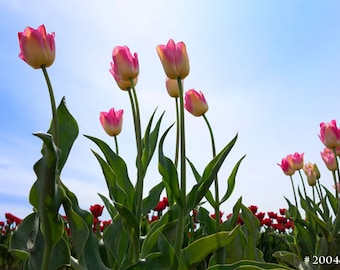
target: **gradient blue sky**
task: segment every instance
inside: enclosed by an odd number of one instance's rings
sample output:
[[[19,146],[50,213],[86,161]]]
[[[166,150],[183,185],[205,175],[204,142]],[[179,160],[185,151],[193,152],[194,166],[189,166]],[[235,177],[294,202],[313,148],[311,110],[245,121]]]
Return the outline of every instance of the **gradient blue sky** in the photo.
[[[130,177],[134,180],[135,170],[134,166],[135,152],[132,119],[127,93],[119,90],[108,70],[113,46],[126,45],[139,54],[140,74],[137,89],[141,109],[143,130],[154,107],[159,106],[159,113],[166,109],[162,132],[174,121],[174,101],[167,95],[164,82],[165,76],[155,49],[157,44],[166,44],[169,38],[186,43],[192,69],[184,84],[186,90],[192,88],[203,91],[210,107],[207,114],[215,133],[217,149],[221,149],[238,131],[239,139],[219,175],[222,194],[227,186],[223,182],[238,159],[247,153],[239,171],[233,196],[222,207],[222,211],[229,213],[240,195],[246,205],[257,204],[260,211],[274,211],[286,206],[284,195],[293,201],[290,182],[277,165],[285,155],[296,152],[305,152],[305,161],[317,162],[321,170],[323,184],[331,188],[332,181],[331,174],[325,169],[320,156],[323,146],[318,137],[320,123],[336,119],[340,121],[339,103],[340,93],[340,1],[253,0],[235,1],[155,1],[119,1],[115,0],[91,1],[48,1],[0,0],[0,25],[1,31],[0,54],[1,65],[0,80],[0,219],[6,211],[22,217],[31,212],[27,194],[35,179],[32,167],[40,157],[41,142],[31,133],[47,130],[51,116],[48,94],[41,70],[33,70],[18,57],[19,49],[17,34],[27,26],[37,27],[44,23],[48,32],[56,32],[57,58],[49,71],[58,104],[64,95],[69,109],[78,121],[80,133],[62,175],[63,182],[78,196],[81,206],[87,210],[91,204],[102,203],[97,193],[107,194],[105,182],[98,164],[90,149],[96,147],[81,134],[87,134],[101,138],[113,145],[113,140],[103,131],[99,122],[99,111],[107,111],[112,107],[125,110],[123,130],[119,137],[120,152],[129,165]],[[210,141],[204,120],[187,114],[187,156],[202,170],[211,157]],[[160,181],[155,158],[145,181],[145,192]],[[173,154],[173,138],[168,137],[166,150],[169,155]],[[189,186],[193,184],[192,176],[188,172]],[[295,175],[294,182],[300,185],[300,179]]]

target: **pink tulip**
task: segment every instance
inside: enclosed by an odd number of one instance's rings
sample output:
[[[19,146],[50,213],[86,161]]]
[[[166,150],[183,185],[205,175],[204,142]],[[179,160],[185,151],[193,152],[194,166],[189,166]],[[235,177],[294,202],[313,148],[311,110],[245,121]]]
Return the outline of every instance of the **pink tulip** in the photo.
[[[36,69],[41,68],[43,65],[47,67],[51,66],[55,60],[55,56],[56,52],[55,47],[54,33],[48,34],[46,32],[45,26],[41,25],[36,30],[30,27],[26,27],[23,32],[19,32],[18,34],[20,49],[19,57],[32,67]]]
[[[166,87],[168,94],[172,97],[179,97],[179,89],[177,80],[167,78],[166,81]],[[183,82],[182,80],[182,84],[183,86]]]
[[[320,124],[320,133],[319,137],[324,145],[328,148],[334,148],[338,146],[340,146],[340,129],[337,128],[336,122],[337,121],[333,120],[329,123],[324,123],[324,122]]]
[[[319,152],[321,153],[321,156],[327,168],[331,171],[335,171],[337,168],[337,166],[333,151],[332,149],[326,148],[325,148],[323,152]]]
[[[313,164],[309,162],[303,166],[303,170],[305,173],[307,177],[308,184],[311,186],[314,186],[316,184],[316,180],[319,178],[317,174],[318,170],[315,164]]]
[[[100,115],[100,121],[104,129],[109,136],[114,136],[118,135],[121,131],[122,127],[123,115],[123,110],[121,110],[115,111],[112,107],[109,112],[101,112]]]
[[[189,63],[188,54],[187,56],[186,46],[184,42],[180,42],[176,44],[174,42],[171,38],[166,45],[158,45],[156,48],[164,70],[168,78],[175,79],[179,78],[184,79],[189,73],[190,68]]]
[[[291,164],[287,158],[283,158],[281,162],[281,164],[276,164],[279,165],[284,173],[285,174],[289,176],[293,175],[295,173],[295,169],[293,168]]]
[[[287,156],[287,159],[289,163],[290,163],[294,170],[298,170],[303,168],[304,162],[304,153],[299,154],[299,153],[295,152],[294,155],[291,154]]]
[[[113,62],[111,62],[111,67],[112,69],[111,73],[114,73],[113,72],[123,80],[128,81],[131,79],[134,79],[138,77],[139,71],[138,55],[135,52],[133,56],[127,46],[116,46],[113,50],[112,56]]]
[[[206,113],[208,109],[208,105],[202,92],[198,92],[192,88],[185,93],[185,107],[187,110],[188,111],[195,116],[201,116],[205,113]]]
[[[120,77],[119,74],[114,71],[114,63],[111,62],[111,69],[109,70],[110,72],[113,76],[118,86],[121,90],[128,90],[135,86],[137,83],[137,77],[133,79],[132,80],[132,86],[130,80],[125,80]]]

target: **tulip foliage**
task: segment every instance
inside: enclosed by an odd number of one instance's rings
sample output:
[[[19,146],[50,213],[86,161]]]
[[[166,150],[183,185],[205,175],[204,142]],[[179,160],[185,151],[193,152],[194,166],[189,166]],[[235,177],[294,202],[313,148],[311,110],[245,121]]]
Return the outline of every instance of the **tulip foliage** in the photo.
[[[130,167],[119,154],[117,137],[121,132],[123,110],[100,113],[100,121],[107,134],[115,138],[114,149],[103,140],[89,135],[84,135],[98,149],[92,151],[101,168],[108,190],[109,197],[99,194],[111,218],[102,228],[98,230],[98,219],[104,208],[99,205],[90,206],[90,212],[80,208],[76,195],[62,182],[61,173],[79,131],[77,123],[69,111],[63,98],[58,107],[55,104],[52,87],[46,68],[53,63],[55,54],[54,36],[46,33],[45,27],[41,26],[36,30],[29,28],[19,35],[20,57],[34,68],[41,68],[47,82],[52,110],[51,126],[47,132],[33,134],[42,141],[41,159],[33,166],[37,177],[30,191],[29,200],[35,211],[22,220],[12,235],[9,246],[10,252],[24,264],[23,269],[90,269],[134,269],[138,270],[178,269],[182,270],[197,269],[223,270],[232,269],[289,269],[293,267],[305,267],[302,261],[303,256],[314,254],[337,254],[339,220],[335,218],[335,225],[326,204],[331,204],[334,215],[338,217],[338,200],[326,188],[318,203],[299,192],[302,206],[309,220],[304,220],[299,212],[297,204],[289,203],[288,218],[276,216],[277,222],[268,229],[273,215],[266,219],[253,208],[244,206],[240,197],[226,221],[222,220],[221,206],[232,194],[235,184],[236,175],[244,156],[235,164],[228,177],[224,177],[218,172],[237,141],[237,134],[218,152],[215,145],[213,130],[207,118],[208,105],[203,93],[192,89],[184,93],[183,82],[190,70],[188,54],[184,42],[176,43],[172,40],[156,47],[164,71],[168,78],[166,86],[170,96],[175,99],[176,111],[176,123],[161,132],[161,126],[164,113],[159,114],[155,109],[142,133],[140,108],[136,88],[139,72],[138,53],[131,54],[127,46],[114,47],[110,71],[119,88],[126,91],[131,104],[135,135],[136,155],[136,177],[130,176]],[[212,152],[211,159],[201,173],[186,153],[185,134],[186,126],[184,114],[185,110],[205,121],[211,140]],[[151,160],[155,155],[158,159],[159,182],[144,196],[144,183]],[[303,155],[292,155],[279,165],[290,178],[303,164]],[[176,129],[175,158],[168,157],[164,148],[170,129]],[[332,147],[338,137],[332,135],[333,126],[327,124],[320,138],[330,141]],[[206,201],[215,209],[212,215],[202,206]],[[196,180],[196,184],[189,188],[187,184],[189,176]],[[226,190],[220,190],[219,181],[226,183]],[[158,215],[148,219],[151,211],[157,211]],[[275,248],[272,243],[281,243]],[[60,215],[61,208],[66,216]],[[161,202],[162,193],[166,195]],[[262,232],[267,225],[266,234]]]

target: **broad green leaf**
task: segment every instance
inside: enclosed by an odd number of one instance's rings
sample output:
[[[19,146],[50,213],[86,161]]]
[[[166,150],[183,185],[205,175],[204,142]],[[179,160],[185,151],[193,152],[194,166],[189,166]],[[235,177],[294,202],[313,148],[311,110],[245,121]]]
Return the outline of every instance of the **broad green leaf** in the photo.
[[[171,244],[168,240],[163,234],[164,233],[160,233],[158,239],[158,246],[163,257],[166,258],[168,266],[172,266],[173,269],[177,269],[178,267],[178,259],[175,253],[175,251]]]
[[[92,231],[93,217],[88,211],[85,211],[80,208],[76,197],[66,186],[61,183],[63,189],[66,195],[63,205],[70,227],[71,234],[73,247],[75,251],[76,255],[80,268],[86,270],[96,269],[109,270],[104,264],[100,256],[98,239],[97,238]]]
[[[135,194],[135,190],[129,178],[128,173],[127,167],[125,161],[113,151],[112,150],[106,143],[99,139],[91,136],[86,135],[84,136],[91,140],[100,148],[104,155],[108,164],[109,164],[115,174],[118,185],[124,190],[127,195],[128,200],[129,198],[129,204],[127,205],[132,205],[134,200]]]
[[[104,203],[104,204],[106,208],[109,213],[112,220],[116,217],[117,213],[117,211],[114,206],[110,203],[109,199],[108,199],[103,195],[99,193],[98,194]]]
[[[227,180],[228,186],[227,190],[225,194],[220,201],[220,205],[221,204],[227,200],[231,195],[234,189],[235,185],[235,181],[237,172],[242,161],[245,158],[245,154],[236,164],[233,169],[230,175]]]
[[[202,178],[198,171],[197,170],[192,162],[188,159],[187,160],[191,168],[197,183],[199,183],[200,182]],[[215,205],[216,203],[210,190],[209,189],[205,195],[205,197],[212,207],[215,208]]]
[[[59,127],[59,143],[58,147],[61,151],[59,159],[58,167],[59,171],[61,171],[66,162],[67,158],[69,154],[73,144],[77,137],[79,132],[78,125],[76,121],[72,115],[71,115],[66,106],[66,102],[65,97],[63,97],[57,109],[57,115]],[[48,133],[53,134],[53,123],[51,123]]]
[[[338,210],[338,203],[334,195],[324,186],[322,186],[326,192],[326,193],[328,200],[329,201],[332,208],[334,214],[336,215],[336,214]]]
[[[221,150],[222,151],[215,156],[208,164],[205,169],[203,173],[202,178],[199,183],[194,186],[187,196],[187,207],[186,212],[188,213],[197,206],[197,205],[205,195],[209,189],[225,159],[228,155],[232,148],[236,142],[237,138],[237,133],[236,136],[230,141],[228,145]]]
[[[143,175],[145,175],[148,166],[151,160],[155,150],[157,143],[160,126],[162,119],[164,115],[164,111],[162,114],[156,124],[153,130],[151,132],[151,128],[154,116],[157,109],[155,109],[155,110],[150,118],[149,122],[145,131],[144,138],[143,136],[142,143],[142,148],[143,146],[142,153],[142,167]]]
[[[296,268],[297,269],[303,269],[304,263],[302,262],[301,261],[297,255],[293,253],[285,251],[278,251],[274,253],[273,256],[274,257]],[[311,254],[313,254],[312,252]]]
[[[144,260],[140,260],[135,264],[128,268],[126,269],[129,270],[175,270],[172,266],[168,264],[167,259],[164,255],[159,252],[154,252],[156,253],[150,253]]]
[[[240,228],[241,227],[237,226],[231,231],[225,232],[225,231],[202,237],[190,244],[181,251],[180,264],[179,269],[183,270],[190,269],[194,265],[202,261],[210,254],[216,250],[225,246],[228,245],[237,234]]]
[[[142,208],[142,214],[145,215],[152,209],[156,207],[158,203],[160,198],[160,194],[161,194],[164,188],[164,183],[162,182],[155,186],[149,191],[149,195],[145,198],[143,199]]]
[[[177,170],[172,160],[165,156],[164,155],[163,150],[163,146],[165,138],[172,126],[172,124],[164,133],[160,140],[159,145],[159,162],[158,167],[159,171],[162,176],[162,179],[166,188],[166,189],[171,191],[170,193],[173,198],[169,198],[170,201],[176,201],[181,207],[182,203],[179,186]],[[169,192],[168,195],[169,197]]]
[[[123,188],[118,183],[116,175],[112,169],[112,168],[101,156],[94,151],[92,149],[92,151],[97,159],[102,169],[103,174],[106,181],[110,196],[112,200],[121,204],[125,205],[130,209],[132,210],[133,206],[131,198],[129,200],[127,194]]]
[[[244,270],[250,269],[248,270],[257,269],[262,269],[281,270],[287,270],[292,269],[285,266],[271,263],[267,263],[249,260],[241,260],[237,262],[232,264],[222,265],[216,265],[208,268],[208,270],[229,270],[246,269]]]
[[[199,207],[198,211],[197,218],[200,224],[203,228],[202,228],[206,234],[212,234],[216,232],[216,227],[215,220],[210,217],[210,213],[205,208],[201,207]]]

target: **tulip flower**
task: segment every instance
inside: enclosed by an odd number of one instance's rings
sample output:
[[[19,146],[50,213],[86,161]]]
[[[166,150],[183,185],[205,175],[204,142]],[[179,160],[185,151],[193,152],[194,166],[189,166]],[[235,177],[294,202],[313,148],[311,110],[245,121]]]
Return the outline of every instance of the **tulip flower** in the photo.
[[[334,157],[334,154],[332,150],[328,148],[325,148],[323,152],[319,152],[321,153],[321,156],[325,164],[328,169],[328,170],[333,171],[337,170],[336,157]]]
[[[130,81],[130,79],[134,79],[138,77],[139,71],[138,55],[135,52],[133,56],[127,46],[116,46],[113,50],[112,56],[113,62],[111,62],[111,66],[112,70],[111,73],[113,72],[122,80],[126,81]]]
[[[289,176],[293,175],[295,172],[295,170],[292,165],[287,158],[283,158],[281,162],[281,164],[276,164],[280,166],[284,173],[285,174]]]
[[[115,64],[111,63],[111,69],[109,70],[110,72],[113,76],[118,86],[121,90],[128,90],[135,86],[137,83],[137,77],[133,79],[132,80],[132,85],[130,80],[125,80],[120,77],[119,74],[114,71],[114,65]]]
[[[166,81],[166,87],[167,91],[170,96],[175,98],[178,97],[179,97],[179,89],[177,80],[167,78]],[[183,86],[183,81],[182,84]]]
[[[208,105],[202,92],[197,92],[196,90],[192,89],[190,90],[188,90],[185,94],[185,106],[186,110],[190,112],[192,115],[197,116],[201,116],[206,113],[208,109]]]
[[[189,73],[190,68],[189,63],[188,54],[187,56],[186,46],[184,42],[180,42],[176,44],[171,38],[166,45],[158,45],[156,48],[164,70],[168,78],[177,80],[179,78],[184,79]]]
[[[90,208],[90,210],[92,214],[95,218],[97,218],[101,216],[104,208],[105,207],[98,204],[94,204],[96,205],[91,205]]]
[[[19,32],[18,34],[20,49],[19,57],[32,67],[35,69],[39,69],[42,66],[48,67],[52,65],[55,59],[56,50],[55,49],[55,44],[54,33],[48,34],[46,32],[45,26],[41,25],[36,30],[30,27],[26,27],[23,32]]]
[[[319,137],[324,145],[328,148],[335,148],[338,146],[340,146],[340,129],[337,128],[336,122],[337,121],[333,120],[329,123],[324,123],[324,122],[320,124],[320,133]]]
[[[123,110],[121,110],[115,111],[112,107],[109,112],[101,112],[100,115],[100,121],[104,129],[109,136],[114,136],[118,135],[121,131],[122,127],[123,114]]]
[[[303,170],[305,173],[307,177],[308,184],[311,186],[315,186],[316,185],[316,181],[318,178],[316,165],[309,162],[303,166]]]
[[[300,154],[296,152],[297,153],[291,154],[286,157],[288,161],[294,170],[299,170],[303,168],[304,162],[304,153],[302,153]]]

